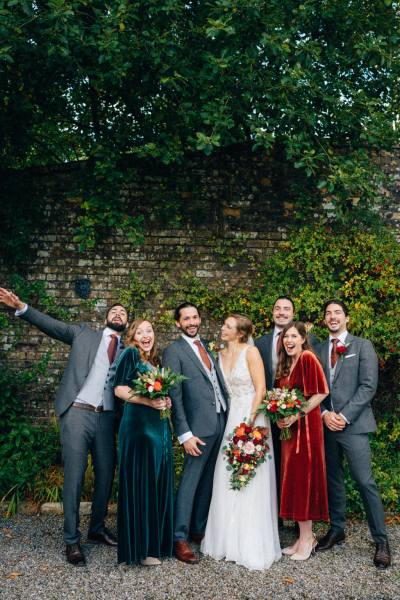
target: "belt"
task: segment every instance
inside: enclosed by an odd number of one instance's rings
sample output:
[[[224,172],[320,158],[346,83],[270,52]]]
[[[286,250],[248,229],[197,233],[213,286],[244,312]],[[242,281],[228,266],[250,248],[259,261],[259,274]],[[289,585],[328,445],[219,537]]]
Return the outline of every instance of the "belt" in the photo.
[[[92,405],[75,402],[71,404],[73,405],[71,406],[85,410],[87,410],[98,413],[107,412],[112,412],[110,411],[105,411],[103,407],[104,406],[98,406],[96,407]]]

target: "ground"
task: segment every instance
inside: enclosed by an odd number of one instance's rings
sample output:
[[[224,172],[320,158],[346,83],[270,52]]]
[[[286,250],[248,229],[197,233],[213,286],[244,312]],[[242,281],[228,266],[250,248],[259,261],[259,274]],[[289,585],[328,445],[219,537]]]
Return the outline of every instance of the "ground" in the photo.
[[[264,600],[289,599],[394,600],[400,599],[400,551],[400,525],[389,525],[390,544],[393,552],[393,566],[381,572],[371,564],[374,550],[366,523],[351,523],[348,528],[346,543],[328,552],[311,557],[308,561],[295,563],[286,557],[264,572],[249,571],[232,563],[219,562],[203,557],[198,565],[190,566],[173,559],[165,560],[161,567],[117,566],[116,550],[110,547],[93,545],[86,542],[87,518],[82,519],[83,547],[89,562],[86,567],[76,568],[66,562],[62,537],[62,516],[19,516],[0,520],[0,600],[57,600],[61,599],[96,600],[130,599],[139,600],[217,599]],[[292,539],[291,530],[283,529],[281,543],[286,546]],[[111,518],[108,526],[115,530],[115,520]],[[317,533],[324,532],[324,527],[317,527]]]

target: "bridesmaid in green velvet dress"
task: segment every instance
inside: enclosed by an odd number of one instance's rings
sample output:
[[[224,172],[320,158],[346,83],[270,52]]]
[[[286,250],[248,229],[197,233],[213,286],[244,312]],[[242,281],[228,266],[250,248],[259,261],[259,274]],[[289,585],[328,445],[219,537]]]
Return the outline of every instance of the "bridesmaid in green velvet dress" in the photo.
[[[124,411],[119,431],[119,466],[118,525],[118,563],[152,566],[160,564],[160,557],[172,557],[173,541],[173,460],[171,435],[168,419],[161,419],[159,411],[170,407],[170,399],[151,399],[138,395],[132,396],[132,381],[138,377],[138,372],[153,368],[157,363],[154,328],[148,320],[136,320],[129,328],[126,342],[128,346],[121,355],[117,364],[114,384],[116,396],[125,401]]]

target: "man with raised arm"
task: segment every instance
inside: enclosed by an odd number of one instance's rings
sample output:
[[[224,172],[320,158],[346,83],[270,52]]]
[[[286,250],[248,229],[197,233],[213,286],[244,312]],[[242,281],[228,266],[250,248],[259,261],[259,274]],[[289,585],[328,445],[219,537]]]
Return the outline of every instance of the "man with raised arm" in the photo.
[[[50,337],[68,344],[72,349],[55,400],[55,411],[59,420],[64,470],[63,501],[64,513],[64,536],[67,560],[75,566],[82,566],[87,562],[80,546],[79,515],[80,500],[89,452],[92,457],[95,479],[88,541],[115,546],[117,542],[113,533],[106,528],[104,523],[115,470],[115,435],[114,430],[115,418],[113,384],[112,380],[115,361],[122,349],[121,334],[127,326],[128,316],[127,310],[121,304],[115,304],[106,310],[105,327],[101,330],[95,330],[84,323],[72,324],[57,320],[27,305],[11,291],[0,287],[0,302],[15,310],[16,316],[28,322]]]

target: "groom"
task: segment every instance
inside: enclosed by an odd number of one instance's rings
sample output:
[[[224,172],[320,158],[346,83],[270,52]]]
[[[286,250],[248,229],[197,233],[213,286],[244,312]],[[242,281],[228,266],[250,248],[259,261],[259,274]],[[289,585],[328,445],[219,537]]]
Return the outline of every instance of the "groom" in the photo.
[[[174,548],[175,555],[179,560],[191,564],[199,562],[188,542],[189,536],[196,543],[200,543],[204,535],[211,498],[214,469],[224,430],[229,402],[228,394],[218,364],[198,335],[201,320],[198,308],[190,302],[184,302],[176,308],[174,317],[176,324],[182,335],[163,352],[163,365],[189,378],[173,388],[170,394],[172,401],[172,419],[176,434],[185,451],[184,467],[175,503]]]
[[[82,566],[87,563],[80,545],[79,516],[80,497],[89,454],[92,454],[95,479],[88,538],[91,542],[117,546],[116,538],[104,525],[115,468],[115,439],[114,428],[115,422],[114,399],[112,380],[116,358],[122,350],[121,334],[127,326],[128,314],[123,305],[115,304],[107,310],[104,330],[97,331],[83,323],[75,324],[61,322],[29,306],[10,291],[0,288],[0,302],[16,310],[16,315],[33,325],[48,336],[61,341],[71,346],[69,359],[55,399],[55,412],[59,419],[64,471],[63,499],[64,515],[64,537],[68,562],[75,566]]]

